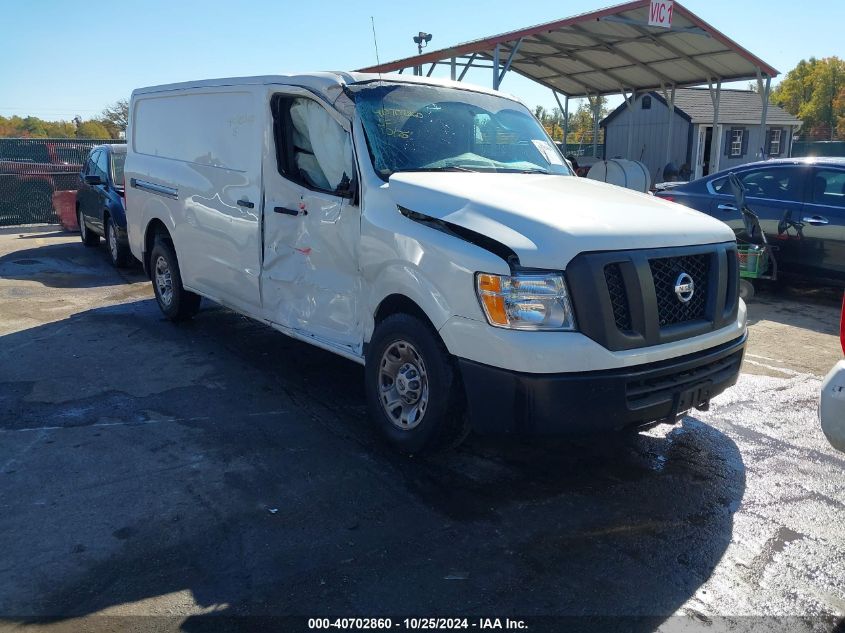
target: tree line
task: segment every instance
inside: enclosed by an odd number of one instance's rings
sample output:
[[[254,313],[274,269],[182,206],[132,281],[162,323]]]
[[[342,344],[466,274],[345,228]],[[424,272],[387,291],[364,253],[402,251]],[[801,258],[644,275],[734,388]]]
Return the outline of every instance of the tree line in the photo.
[[[71,121],[47,121],[31,116],[24,117],[16,116],[6,117],[0,116],[0,138],[67,138],[90,139],[119,139],[126,128],[128,117],[128,101],[124,99],[118,101],[104,109],[101,114],[96,117],[84,121],[79,115]]]
[[[568,118],[567,136],[566,143],[571,144],[583,144],[587,145],[592,143],[594,130],[593,103],[593,97],[589,100],[582,102],[574,112],[570,112]],[[543,106],[537,105],[534,111],[535,116],[542,124],[554,141],[563,142],[564,124],[564,114],[559,107],[548,110]],[[607,100],[603,97],[598,97],[600,110],[599,121],[608,115]]]
[[[801,136],[811,140],[845,140],[845,61],[835,56],[819,59],[812,57],[807,60],[801,60],[797,66],[788,73],[772,92],[772,101],[803,121]]]

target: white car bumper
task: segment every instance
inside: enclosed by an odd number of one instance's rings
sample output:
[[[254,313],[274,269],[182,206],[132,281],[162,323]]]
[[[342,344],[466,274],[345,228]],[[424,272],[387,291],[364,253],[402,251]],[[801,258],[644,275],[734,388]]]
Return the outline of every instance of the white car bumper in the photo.
[[[822,429],[827,438],[834,447],[841,451],[845,451],[845,360],[838,363],[830,372],[823,383],[819,411],[820,420]]]

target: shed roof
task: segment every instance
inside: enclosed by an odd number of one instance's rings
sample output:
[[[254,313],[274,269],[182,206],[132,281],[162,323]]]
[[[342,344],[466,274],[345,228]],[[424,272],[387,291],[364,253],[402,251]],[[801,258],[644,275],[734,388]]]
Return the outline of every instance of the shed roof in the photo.
[[[502,64],[524,76],[561,93],[573,96],[618,93],[623,90],[642,92],[668,86],[694,86],[717,80],[730,81],[756,78],[759,74],[771,77],[779,75],[777,70],[742,47],[676,1],[671,29],[648,26],[650,0],[637,0],[621,5],[458,45],[366,68],[365,72],[391,72],[432,63],[429,73],[439,64],[449,65],[452,58],[461,58],[457,66],[490,67],[498,45]],[[482,59],[488,65],[478,66]]]
[[[724,124],[736,124],[759,125],[762,117],[762,101],[759,94],[749,90],[721,89],[719,123]],[[674,104],[677,112],[694,123],[713,123],[714,109],[709,89],[705,88],[684,88],[676,91]],[[778,106],[770,103],[767,112],[766,125],[802,126],[802,121]],[[600,124],[604,127],[625,110],[627,104],[623,103],[606,117]],[[666,104],[666,99],[659,93],[652,91],[651,96]]]

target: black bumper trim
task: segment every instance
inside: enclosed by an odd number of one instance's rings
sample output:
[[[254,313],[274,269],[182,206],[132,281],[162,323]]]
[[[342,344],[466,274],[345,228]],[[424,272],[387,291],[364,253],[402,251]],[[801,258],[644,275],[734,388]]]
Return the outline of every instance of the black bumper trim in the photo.
[[[628,368],[593,372],[554,374],[529,374],[489,366],[465,359],[458,359],[466,393],[470,421],[474,430],[482,433],[516,435],[580,435],[646,425],[651,422],[674,419],[679,413],[694,407],[703,407],[714,397],[736,383],[743,358],[747,334],[729,343],[687,356]]]

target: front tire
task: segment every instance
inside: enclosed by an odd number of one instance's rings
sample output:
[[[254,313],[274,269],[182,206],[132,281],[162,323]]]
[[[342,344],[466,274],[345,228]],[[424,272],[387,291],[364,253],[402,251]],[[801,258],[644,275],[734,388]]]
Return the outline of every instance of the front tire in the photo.
[[[752,301],[755,295],[755,289],[754,285],[750,282],[744,279],[740,279],[739,286],[739,296],[743,301],[748,302]]]
[[[111,217],[107,217],[105,229],[106,235],[106,241],[111,262],[114,267],[119,268],[123,268],[129,266],[131,255],[128,246],[119,240],[117,234],[117,230]]]
[[[427,323],[407,314],[396,314],[388,317],[377,326],[367,352],[365,371],[367,396],[371,417],[386,439],[395,447],[404,452],[417,453],[455,446],[466,437],[468,427],[465,412],[465,400],[460,379],[451,357],[440,339]]]
[[[155,242],[150,257],[150,270],[154,291],[158,305],[165,316],[172,321],[182,321],[192,318],[198,312],[201,301],[201,296],[183,289],[182,281],[177,258],[172,243],[160,235],[155,238]]]
[[[87,247],[93,247],[99,245],[100,237],[95,233],[87,228],[84,222],[84,217],[81,210],[77,209],[77,217],[82,243]]]

